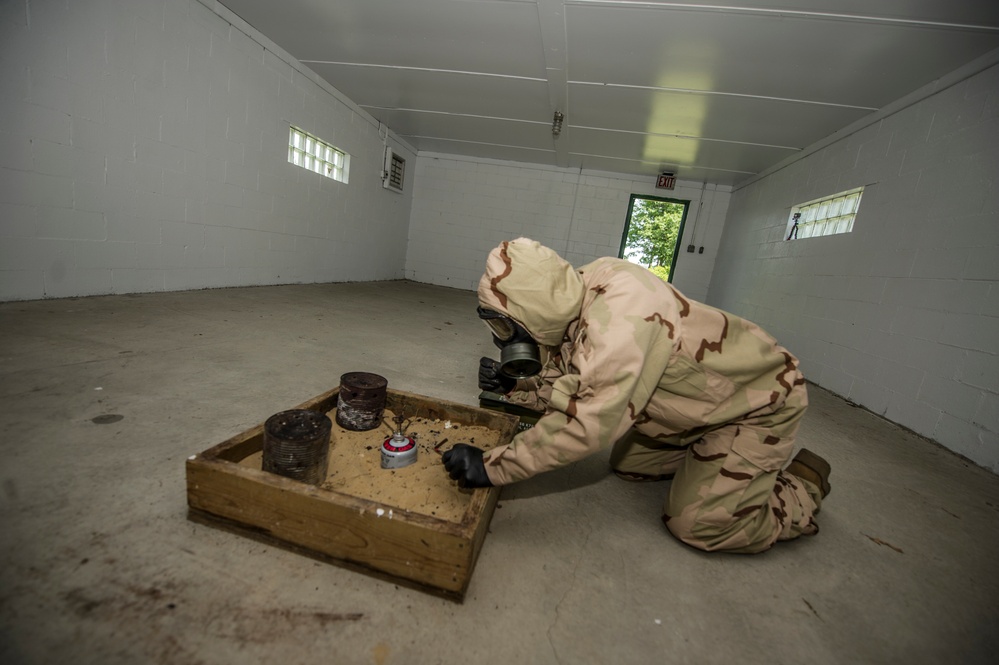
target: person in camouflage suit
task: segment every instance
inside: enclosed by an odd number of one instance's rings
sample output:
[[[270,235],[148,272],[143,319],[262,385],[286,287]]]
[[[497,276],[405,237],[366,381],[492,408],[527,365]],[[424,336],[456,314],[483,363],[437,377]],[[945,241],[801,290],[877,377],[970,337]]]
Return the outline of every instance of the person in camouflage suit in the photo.
[[[515,382],[500,375],[495,360],[481,359],[480,387],[506,393],[508,401],[544,412],[534,427],[517,434],[509,444],[485,452],[463,443],[444,454],[445,468],[464,487],[506,485],[573,462],[614,444],[609,460],[615,473],[628,480],[672,479],[661,517],[668,530],[681,541],[699,549],[751,553],[767,550],[775,542],[818,532],[814,517],[828,491],[829,464],[805,449],[789,464],[797,430],[807,405],[806,386],[796,358],[754,323],[689,299],[644,268],[621,259],[602,258],[575,270],[553,251],[527,238],[502,243],[490,253],[478,289],[481,316],[507,317],[539,345],[541,373]]]

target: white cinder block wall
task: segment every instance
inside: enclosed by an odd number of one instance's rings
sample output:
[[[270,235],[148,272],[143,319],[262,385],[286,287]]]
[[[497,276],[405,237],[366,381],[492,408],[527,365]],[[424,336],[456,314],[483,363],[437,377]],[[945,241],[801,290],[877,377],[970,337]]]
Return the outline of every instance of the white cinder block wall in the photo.
[[[709,297],[719,306],[759,322],[800,357],[807,378],[887,418],[935,440],[993,471],[999,471],[999,182],[999,66],[993,65],[940,91],[938,86],[911,97],[919,100],[862,129],[733,193],[728,219]],[[866,184],[852,234],[784,242],[790,206]]]
[[[411,280],[474,290],[482,274],[488,252],[502,242],[525,235],[555,250],[576,267],[603,256],[618,256],[631,194],[691,201],[673,281],[676,286],[696,301],[705,299],[729,201],[729,189],[680,181],[674,190],[657,190],[653,178],[637,179],[628,176],[420,152],[417,165],[405,276]],[[705,247],[703,254],[685,252],[687,244]]]
[[[10,0],[0,6],[0,300],[299,282],[402,279],[411,193],[397,194],[381,187],[384,141],[413,164],[416,153],[366,114],[221,5],[207,0],[88,0],[84,2]],[[288,125],[297,125],[351,154],[349,183],[345,185],[287,163]]]

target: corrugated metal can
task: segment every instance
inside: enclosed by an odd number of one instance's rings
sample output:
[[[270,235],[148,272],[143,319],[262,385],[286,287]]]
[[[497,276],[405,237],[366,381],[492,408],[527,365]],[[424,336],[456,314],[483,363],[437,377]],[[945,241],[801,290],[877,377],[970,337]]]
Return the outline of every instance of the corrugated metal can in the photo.
[[[325,482],[328,469],[329,447],[332,425],[330,418],[324,414],[309,410],[298,409],[280,412],[267,419],[264,426],[262,470],[315,485]]]
[[[380,375],[364,372],[350,372],[342,375],[338,397],[336,421],[339,426],[350,431],[367,431],[378,427],[382,422],[387,396],[387,380]]]

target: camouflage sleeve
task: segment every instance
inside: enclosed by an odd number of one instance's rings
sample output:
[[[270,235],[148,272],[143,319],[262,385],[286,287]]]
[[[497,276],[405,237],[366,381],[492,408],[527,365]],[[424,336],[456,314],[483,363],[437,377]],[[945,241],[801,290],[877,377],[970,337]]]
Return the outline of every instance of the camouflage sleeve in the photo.
[[[590,288],[584,301],[579,329],[570,360],[571,372],[558,377],[552,383],[548,411],[533,428],[517,435],[509,445],[495,449],[486,455],[486,470],[494,485],[508,484],[575,461],[595,452],[617,440],[631,427],[652,396],[670,358],[673,334],[678,316],[674,299],[663,298],[664,291],[653,284],[642,284],[643,273],[658,282],[658,278],[642,268],[639,274],[629,270],[598,270],[588,281]]]

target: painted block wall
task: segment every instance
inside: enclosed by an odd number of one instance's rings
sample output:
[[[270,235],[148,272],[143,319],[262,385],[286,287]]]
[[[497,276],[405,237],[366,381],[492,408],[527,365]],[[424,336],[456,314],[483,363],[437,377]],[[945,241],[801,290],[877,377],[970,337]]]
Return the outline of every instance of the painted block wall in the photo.
[[[678,180],[675,190],[656,190],[654,180],[632,178],[622,175],[420,152],[417,165],[405,276],[416,281],[474,290],[482,274],[488,252],[503,241],[523,236],[539,241],[557,252],[576,267],[603,256],[618,256],[632,193],[691,201],[673,281],[678,288],[697,301],[705,299],[728,205],[729,189]],[[705,248],[703,253],[687,253],[684,248],[691,243]]]
[[[382,188],[380,177],[385,142],[413,164],[416,151],[224,7],[208,0],[91,0],[83,1],[0,2],[0,300],[9,300],[282,283],[402,279],[412,187],[403,196]],[[290,124],[316,135],[351,154],[349,184],[339,183],[286,162]]]
[[[999,471],[999,66],[994,65],[921,99],[733,193],[709,297],[718,305],[760,323],[801,359],[806,378],[941,444],[992,470]],[[867,185],[852,233],[785,242],[790,206],[863,185]]]

